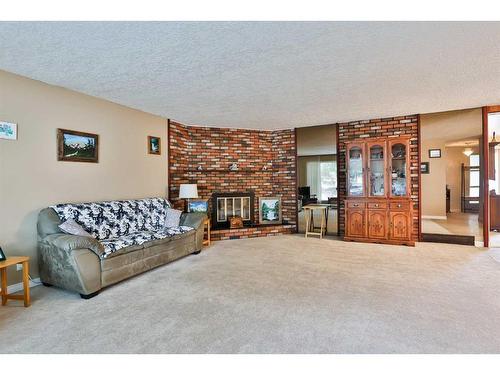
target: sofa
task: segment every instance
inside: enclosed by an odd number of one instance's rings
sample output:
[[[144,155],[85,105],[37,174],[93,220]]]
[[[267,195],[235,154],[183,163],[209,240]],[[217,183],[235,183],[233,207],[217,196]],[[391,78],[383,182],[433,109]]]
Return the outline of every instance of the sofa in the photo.
[[[168,263],[190,254],[197,254],[201,251],[203,244],[205,213],[182,213],[178,226],[169,226],[168,214],[171,204],[164,198],[146,198],[146,199],[84,203],[74,204],[70,203],[51,206],[40,211],[37,224],[38,238],[38,257],[41,282],[47,286],[55,286],[79,293],[82,298],[86,299],[96,296],[101,289],[151,269]],[[74,235],[63,232],[59,226],[64,222],[77,222],[86,235]]]

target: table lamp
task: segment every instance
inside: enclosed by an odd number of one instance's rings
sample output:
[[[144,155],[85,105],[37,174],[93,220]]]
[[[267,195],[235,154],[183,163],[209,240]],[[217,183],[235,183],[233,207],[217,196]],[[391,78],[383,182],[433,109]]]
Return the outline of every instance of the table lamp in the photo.
[[[189,212],[189,199],[196,198],[198,198],[197,184],[180,184],[179,197],[179,198],[184,199],[186,199],[185,208],[186,206],[186,212]]]

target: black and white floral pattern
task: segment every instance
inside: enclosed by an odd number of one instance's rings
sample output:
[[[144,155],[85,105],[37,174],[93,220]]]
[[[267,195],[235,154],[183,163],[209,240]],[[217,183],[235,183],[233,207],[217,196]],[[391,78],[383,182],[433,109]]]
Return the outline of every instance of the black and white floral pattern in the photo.
[[[94,237],[99,240],[116,239],[130,234],[147,231],[159,231],[163,229],[165,224],[166,210],[170,205],[168,201],[162,198],[150,198],[146,199],[84,203],[76,204],[60,204],[50,207],[55,210],[61,220],[64,221],[71,219],[75,221]]]
[[[128,246],[139,245],[152,240],[161,239],[188,232],[194,228],[183,226],[171,228],[165,228],[166,212],[171,206],[167,199],[159,198],[148,198],[147,199],[116,201],[97,202],[74,204],[59,204],[50,207],[58,214],[61,221],[73,220],[80,225],[104,246],[105,252],[101,257],[105,258],[110,254]]]
[[[125,236],[118,239],[108,240],[104,240],[100,242],[104,246],[105,252],[101,257],[104,258],[108,257],[111,254],[123,248],[134,245],[141,245],[149,241],[157,240],[171,237],[191,231],[193,228],[186,226],[178,226],[180,227],[168,228],[159,232],[141,232],[132,234]]]

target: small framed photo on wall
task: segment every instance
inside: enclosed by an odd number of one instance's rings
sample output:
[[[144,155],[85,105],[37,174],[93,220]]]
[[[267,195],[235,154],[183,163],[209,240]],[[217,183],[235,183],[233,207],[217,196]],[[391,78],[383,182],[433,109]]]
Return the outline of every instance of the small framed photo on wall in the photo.
[[[429,158],[441,158],[441,149],[429,149]]]
[[[420,166],[421,172],[423,174],[429,174],[430,172],[429,162],[422,162]]]
[[[17,140],[17,124],[13,123],[6,122],[0,121],[0,139],[15,140]]]
[[[148,153],[150,154],[157,155],[161,155],[161,138],[159,137],[152,136],[148,136]]]

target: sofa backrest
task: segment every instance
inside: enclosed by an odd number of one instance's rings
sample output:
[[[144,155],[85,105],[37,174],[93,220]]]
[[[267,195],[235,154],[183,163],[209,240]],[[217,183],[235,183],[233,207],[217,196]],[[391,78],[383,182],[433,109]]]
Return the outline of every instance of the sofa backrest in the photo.
[[[166,209],[170,207],[169,202],[163,198],[147,198],[146,199],[115,201],[80,203],[76,204],[70,203],[54,205],[50,207],[56,212],[62,222],[69,219],[73,219],[98,240],[115,239],[126,235],[144,231],[159,231],[165,226]]]

